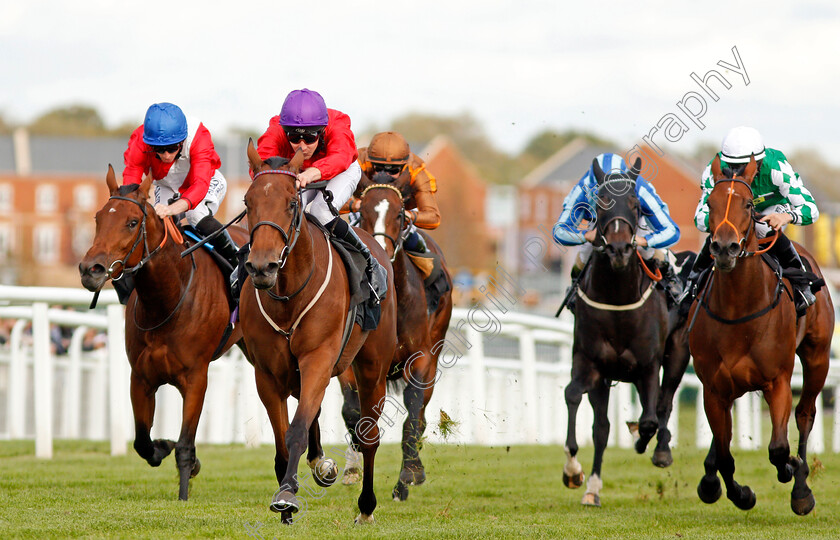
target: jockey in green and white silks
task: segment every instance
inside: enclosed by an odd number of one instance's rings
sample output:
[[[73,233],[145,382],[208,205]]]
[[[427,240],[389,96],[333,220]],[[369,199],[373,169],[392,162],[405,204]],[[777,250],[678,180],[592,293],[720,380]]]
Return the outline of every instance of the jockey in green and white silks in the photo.
[[[722,170],[728,169],[736,174],[740,174],[753,155],[759,169],[751,184],[754,195],[755,212],[763,217],[754,225],[758,238],[764,238],[774,229],[778,231],[779,237],[771,250],[784,268],[803,268],[801,260],[793,245],[783,232],[788,223],[804,226],[814,223],[819,218],[819,211],[812,195],[781,151],[765,147],[760,134],[753,128],[741,126],[731,129],[724,139],[719,154]],[[714,179],[711,170],[713,157],[701,175],[702,196],[695,213],[695,224],[700,231],[709,233],[709,218],[708,197],[714,187]],[[709,254],[709,238],[698,256],[690,276],[688,291],[696,284],[701,272],[711,266],[712,260]],[[796,310],[801,312],[814,302],[815,298],[809,287],[797,287],[795,298]]]

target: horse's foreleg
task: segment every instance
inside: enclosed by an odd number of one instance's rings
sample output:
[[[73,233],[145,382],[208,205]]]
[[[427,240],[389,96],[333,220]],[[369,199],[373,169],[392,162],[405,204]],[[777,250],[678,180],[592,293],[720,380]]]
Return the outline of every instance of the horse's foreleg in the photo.
[[[352,369],[348,369],[338,377],[343,397],[342,415],[349,436],[348,447],[345,453],[345,466],[341,484],[352,485],[358,482],[362,473],[362,456],[360,452],[361,446],[354,430],[361,418],[359,394],[358,389]]]
[[[207,364],[200,372],[192,373],[182,391],[183,401],[183,412],[181,433],[175,448],[176,462],[180,477],[179,500],[188,500],[189,484],[190,478],[196,476],[200,470],[200,461],[196,458],[195,445],[195,438],[207,387]]]
[[[673,410],[673,400],[686,369],[690,358],[686,334],[687,330],[679,329],[669,337],[668,347],[664,358],[662,382],[657,403],[657,417],[658,421],[657,444],[651,460],[654,465],[660,467],[669,467],[673,461],[670,447],[671,433],[668,427],[669,420]]]
[[[788,381],[781,377],[774,382],[770,388],[764,391],[764,397],[769,406],[772,429],[770,442],[768,447],[769,451],[769,460],[777,469],[777,477],[780,482],[786,483],[792,479],[796,463],[795,458],[791,457],[787,429],[792,403],[791,389]]]
[[[567,434],[565,447],[566,461],[563,470],[563,484],[568,488],[575,489],[580,487],[583,483],[585,476],[576,455],[579,449],[576,438],[576,415],[583,395],[589,387],[584,382],[582,377],[576,375],[573,365],[573,378],[565,390],[565,399],[568,413]]]
[[[708,453],[704,461],[705,476],[702,477],[697,489],[698,496],[704,502],[708,504],[716,502],[722,494],[720,481],[717,474],[716,455],[716,443],[713,439]]]
[[[307,446],[309,431],[319,411],[330,378],[329,374],[331,354],[326,357],[311,354],[299,359],[301,383],[300,397],[297,410],[285,437],[288,454],[288,464],[284,475],[280,483],[280,488],[272,503],[271,510],[283,512],[296,512],[301,507],[296,496],[300,483],[297,473],[298,465],[301,457]]]
[[[649,442],[656,433],[658,427],[656,414],[657,406],[657,399],[659,396],[659,369],[658,371],[659,362],[655,361],[651,365],[648,372],[635,382],[642,408],[642,412],[638,424],[638,433],[639,437],[635,442],[635,449],[637,453],[641,454],[645,452]]]
[[[316,484],[322,487],[329,487],[334,483],[338,475],[338,468],[335,459],[325,457],[323,449],[320,440],[320,428],[318,420],[321,411],[319,410],[309,429],[309,440],[307,456],[307,462],[312,472],[313,478]]]
[[[373,487],[375,454],[379,445],[380,435],[377,422],[385,405],[385,390],[386,382],[384,373],[378,373],[375,365],[360,367],[358,358],[353,365],[356,378],[358,383],[362,417],[356,427],[356,432],[361,446],[364,462],[362,492],[357,500],[360,513],[355,520],[357,524],[373,522],[373,513],[377,503]]]
[[[602,380],[589,390],[589,400],[593,410],[593,434],[594,450],[592,471],[582,501],[583,505],[600,507],[600,490],[602,486],[602,479],[601,470],[604,452],[608,442],[610,427],[608,415],[608,410],[610,387]]]
[[[704,385],[704,406],[707,418],[713,433],[715,449],[714,462],[724,481],[728,498],[739,508],[743,510],[750,510],[756,504],[756,496],[748,486],[741,486],[734,480],[735,462],[730,450],[732,430],[731,403],[723,403]]]
[[[292,510],[278,501],[278,495],[283,491],[282,480],[286,473],[288,466],[288,451],[286,445],[286,434],[289,427],[287,399],[289,393],[280,391],[273,375],[264,371],[260,367],[255,367],[255,377],[257,392],[265,408],[271,424],[275,442],[275,462],[274,466],[275,476],[280,487],[275,493],[270,508],[273,512],[281,512],[281,522],[288,524],[292,522]]]
[[[170,440],[159,440],[151,441],[150,432],[153,423],[155,408],[155,388],[150,387],[143,379],[132,373],[130,385],[130,395],[135,422],[135,435],[134,448],[140,457],[144,459],[153,467],[159,466],[162,460],[171,453],[175,446],[175,442]]]

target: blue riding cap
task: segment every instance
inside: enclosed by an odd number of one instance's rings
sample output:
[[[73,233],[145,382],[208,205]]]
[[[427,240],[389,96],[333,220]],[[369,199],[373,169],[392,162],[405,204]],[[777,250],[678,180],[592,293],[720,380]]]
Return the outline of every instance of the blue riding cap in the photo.
[[[165,102],[154,104],[148,108],[144,121],[144,130],[143,141],[147,144],[153,146],[165,146],[175,144],[185,140],[188,134],[188,129],[185,115],[179,107],[173,104]]]

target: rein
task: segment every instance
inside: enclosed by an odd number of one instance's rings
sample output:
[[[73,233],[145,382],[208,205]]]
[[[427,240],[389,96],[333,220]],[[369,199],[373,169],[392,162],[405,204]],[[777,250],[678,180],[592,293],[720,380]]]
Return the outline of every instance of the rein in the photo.
[[[406,216],[404,204],[404,199],[401,191],[392,185],[379,183],[375,183],[365,188],[362,192],[359,198],[363,200],[367,193],[374,189],[388,189],[396,193],[403,202],[400,207],[399,218],[400,223],[399,228],[400,233],[398,236],[398,240],[383,232],[373,232],[371,236],[382,236],[390,240],[394,249],[394,253],[390,258],[391,263],[394,263],[398,253],[402,248],[404,240],[404,236],[402,232],[405,226]]]

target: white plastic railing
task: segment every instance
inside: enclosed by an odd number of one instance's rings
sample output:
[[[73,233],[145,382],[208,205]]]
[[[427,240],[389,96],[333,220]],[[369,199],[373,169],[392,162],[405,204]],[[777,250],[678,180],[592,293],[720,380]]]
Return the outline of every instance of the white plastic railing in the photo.
[[[34,288],[0,286],[0,302],[19,304],[0,307],[1,319],[17,319],[7,345],[0,349],[0,414],[0,438],[35,438],[37,457],[51,458],[53,437],[110,440],[112,455],[124,454],[134,435],[129,396],[128,362],[125,355],[123,309],[112,290],[102,292],[97,313],[49,309],[49,305],[87,307],[93,295],[81,289]],[[567,419],[564,390],[570,379],[572,324],[566,321],[520,313],[491,311],[476,307],[454,310],[434,394],[426,410],[428,424],[426,435],[430,441],[496,445],[532,443],[564,444]],[[197,438],[198,442],[259,444],[272,442],[272,431],[254,386],[253,370],[236,348],[210,365],[207,395]],[[621,382],[612,391],[609,412],[612,426],[608,444],[631,448],[633,441],[623,424],[638,417],[640,408],[631,385]],[[762,447],[762,398],[754,392],[735,402],[736,443],[747,450]],[[177,439],[180,429],[182,401],[176,389],[168,386],[159,389],[152,437]],[[346,431],[340,415],[341,395],[334,379],[324,399],[320,421],[324,444],[343,444]],[[383,443],[400,441],[405,413],[401,396],[389,397],[380,422]],[[67,356],[55,356],[50,352],[49,331],[51,324],[75,327]],[[592,410],[584,399],[578,412],[577,435],[580,445],[591,444]],[[82,353],[82,337],[88,327],[107,331],[107,348]],[[688,373],[674,402],[671,424],[674,445],[678,444],[679,392],[701,388],[695,375]],[[702,409],[702,392],[698,391],[696,446],[707,448],[712,438]],[[809,444],[812,451],[825,452],[822,406]],[[840,453],[840,407],[835,407],[831,448]],[[840,364],[833,360],[826,386],[840,393]],[[438,421],[443,410],[456,422],[452,434],[441,433]],[[23,332],[31,319],[32,344],[24,344]],[[794,375],[794,388],[801,387],[801,370]],[[294,399],[289,412],[294,415]]]

